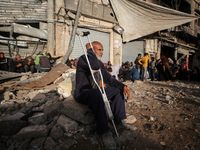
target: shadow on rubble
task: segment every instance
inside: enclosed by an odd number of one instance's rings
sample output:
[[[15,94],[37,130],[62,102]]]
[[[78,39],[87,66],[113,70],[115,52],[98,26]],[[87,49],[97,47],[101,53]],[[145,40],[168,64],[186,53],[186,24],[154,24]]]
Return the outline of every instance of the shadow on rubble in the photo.
[[[143,136],[145,135],[140,135],[136,129],[136,131],[132,131],[120,126],[119,128],[117,125],[118,134],[119,132],[119,137],[116,137],[115,132],[111,126],[112,134],[117,144],[117,149],[120,150],[145,150],[149,149],[154,150],[164,150],[165,148],[165,146],[163,146],[159,143],[150,139],[152,137]],[[95,144],[90,143],[92,142],[93,137],[89,137],[85,140],[80,140],[76,146],[77,147],[70,147],[69,150],[80,150],[78,149],[85,150],[91,150],[96,149],[107,150],[103,145],[101,141],[98,138],[98,142]],[[89,135],[92,136],[94,135]]]
[[[179,98],[176,100],[181,101],[185,103],[191,104],[195,106],[200,106],[200,102],[195,101],[195,100],[184,98]]]

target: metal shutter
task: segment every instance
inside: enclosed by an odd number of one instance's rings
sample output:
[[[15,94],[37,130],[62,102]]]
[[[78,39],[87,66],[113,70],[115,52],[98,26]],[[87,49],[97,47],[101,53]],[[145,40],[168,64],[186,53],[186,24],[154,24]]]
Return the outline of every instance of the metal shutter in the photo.
[[[123,43],[122,52],[122,62],[126,62],[127,61],[135,63],[134,62],[139,53],[143,54],[142,55],[143,58],[144,50],[144,41],[133,41],[135,42],[131,42],[124,44]]]
[[[104,50],[104,53],[102,58],[102,62],[106,62],[107,63],[109,59],[109,43],[110,45],[109,37],[109,33],[102,32],[89,29],[82,28],[78,28],[79,31],[89,31],[90,33],[89,37],[90,37],[91,42],[95,41],[99,41],[103,46]],[[72,53],[72,59],[78,58],[79,57],[83,54],[84,54],[81,44],[81,43],[78,36],[76,36],[74,46]],[[85,46],[87,42],[88,44],[88,40],[87,37],[82,37],[83,42],[84,46]]]

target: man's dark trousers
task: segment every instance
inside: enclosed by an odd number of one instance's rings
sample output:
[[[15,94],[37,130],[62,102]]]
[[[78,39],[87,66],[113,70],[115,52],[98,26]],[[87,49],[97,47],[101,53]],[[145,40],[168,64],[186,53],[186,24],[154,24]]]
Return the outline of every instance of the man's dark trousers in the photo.
[[[92,111],[95,116],[97,125],[97,132],[98,134],[102,134],[109,131],[108,123],[107,118],[106,111],[104,106],[104,102],[101,94],[99,90],[100,89],[92,89],[88,90],[83,90],[79,96],[76,99],[78,102],[89,105],[89,107]],[[121,91],[117,88],[109,86],[108,85],[105,89],[108,99],[112,101],[111,103],[111,107],[114,117],[115,120],[118,121],[126,118],[125,108],[125,104],[124,100],[123,91]]]

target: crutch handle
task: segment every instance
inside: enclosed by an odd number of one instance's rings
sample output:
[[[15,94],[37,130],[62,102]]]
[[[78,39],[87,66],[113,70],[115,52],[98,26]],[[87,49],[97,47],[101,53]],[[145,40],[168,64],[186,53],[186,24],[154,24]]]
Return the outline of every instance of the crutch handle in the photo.
[[[82,36],[87,36],[91,33],[89,31],[85,32],[80,31],[76,31],[76,34]]]

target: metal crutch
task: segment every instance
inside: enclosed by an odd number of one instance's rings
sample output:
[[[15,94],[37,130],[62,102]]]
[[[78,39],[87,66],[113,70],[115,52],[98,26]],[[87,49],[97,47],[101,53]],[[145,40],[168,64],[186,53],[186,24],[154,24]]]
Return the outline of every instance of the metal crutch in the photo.
[[[89,36],[90,32],[83,32],[77,31],[76,33],[79,37],[84,53],[89,67],[92,77],[102,96],[106,110],[109,117],[112,122],[114,129],[116,133],[116,136],[119,137],[114,121],[114,117],[112,111],[110,107],[110,104],[107,97],[104,87],[103,77],[100,69],[97,71],[99,71],[102,83],[102,91],[96,80],[93,73],[89,60],[87,56],[87,52],[85,51],[87,51],[84,45],[83,44],[83,40],[82,42],[81,36],[87,36],[88,40],[93,51],[94,52]]]

